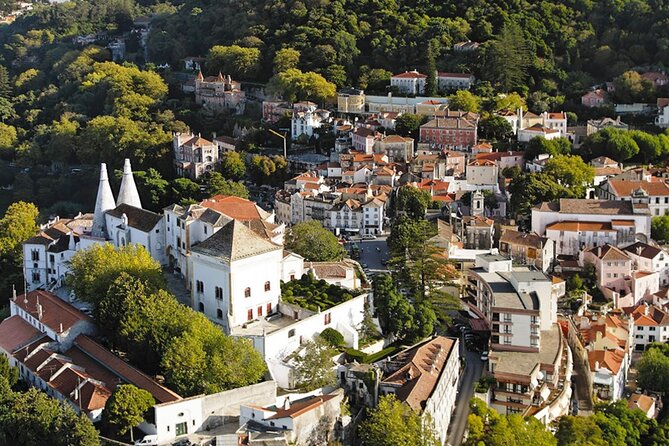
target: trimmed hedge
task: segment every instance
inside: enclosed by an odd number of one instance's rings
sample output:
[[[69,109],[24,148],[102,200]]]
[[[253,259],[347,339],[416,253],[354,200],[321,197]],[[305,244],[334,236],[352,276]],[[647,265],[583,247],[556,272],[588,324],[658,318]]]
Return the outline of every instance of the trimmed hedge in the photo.
[[[380,351],[373,354],[368,355],[361,351],[355,349],[349,348],[344,351],[349,361],[356,361],[360,363],[373,363],[379,361],[379,360],[392,355],[398,352],[402,349],[402,346],[391,345]]]
[[[320,337],[322,338],[329,344],[333,347],[339,347],[343,346],[345,342],[344,337],[341,333],[336,330],[332,328],[328,327],[320,333]]]

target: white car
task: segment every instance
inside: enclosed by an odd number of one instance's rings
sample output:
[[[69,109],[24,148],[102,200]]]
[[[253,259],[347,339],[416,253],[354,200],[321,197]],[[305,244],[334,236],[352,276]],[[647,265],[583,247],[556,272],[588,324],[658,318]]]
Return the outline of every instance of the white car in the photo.
[[[147,435],[140,439],[135,441],[134,444],[136,446],[153,446],[158,445],[158,436],[156,435]]]
[[[488,351],[484,351],[481,356],[481,361],[485,362],[488,361],[489,357],[489,353]]]

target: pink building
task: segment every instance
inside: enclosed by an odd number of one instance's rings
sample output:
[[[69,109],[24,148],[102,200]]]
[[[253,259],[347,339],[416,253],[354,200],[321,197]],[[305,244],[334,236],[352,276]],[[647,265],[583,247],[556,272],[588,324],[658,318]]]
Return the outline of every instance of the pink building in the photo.
[[[585,106],[591,108],[600,106],[606,102],[606,92],[601,89],[597,89],[584,94],[581,98],[581,103]]]
[[[599,288],[608,288],[616,291],[625,289],[625,278],[631,274],[632,270],[632,261],[624,252],[612,245],[608,244],[603,246],[599,246],[587,249],[582,252],[582,264],[594,264],[597,275],[597,284]]]

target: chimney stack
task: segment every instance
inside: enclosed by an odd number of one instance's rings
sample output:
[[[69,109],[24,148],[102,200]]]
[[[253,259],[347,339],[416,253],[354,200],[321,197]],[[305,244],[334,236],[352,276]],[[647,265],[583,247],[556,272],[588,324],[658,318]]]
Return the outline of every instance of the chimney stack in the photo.
[[[126,158],[124,162],[122,179],[118,199],[118,204],[126,204],[141,209],[142,207],[139,195],[137,190],[132,171],[130,160]]]
[[[95,237],[106,237],[106,229],[105,212],[109,210],[114,209],[116,205],[109,182],[106,164],[101,162],[100,171],[99,183],[95,207],[92,229],[92,235]]]
[[[291,406],[291,405],[289,397],[286,397],[284,401],[283,408],[285,410],[289,410]]]

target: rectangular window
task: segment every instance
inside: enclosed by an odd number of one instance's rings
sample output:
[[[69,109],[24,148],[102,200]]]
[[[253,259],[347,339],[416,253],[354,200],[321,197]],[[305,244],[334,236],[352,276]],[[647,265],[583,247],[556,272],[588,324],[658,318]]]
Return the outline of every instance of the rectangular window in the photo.
[[[271,303],[267,303],[266,308],[267,313],[268,315],[271,314],[272,310],[272,305]]]
[[[249,321],[253,319],[253,311],[252,309],[248,309],[247,314],[247,320]]]
[[[203,293],[204,291],[204,286],[203,282],[198,280],[197,282],[196,280],[196,291],[200,293]]]
[[[186,422],[182,422],[175,425],[176,436],[186,435],[188,433],[187,424]]]
[[[262,317],[263,315],[263,308],[262,306],[258,306],[257,309],[257,315],[258,317]]]
[[[215,287],[215,298],[221,300],[223,299],[223,289],[220,287]]]
[[[324,315],[324,324],[327,325],[331,323],[331,313],[328,313]]]

